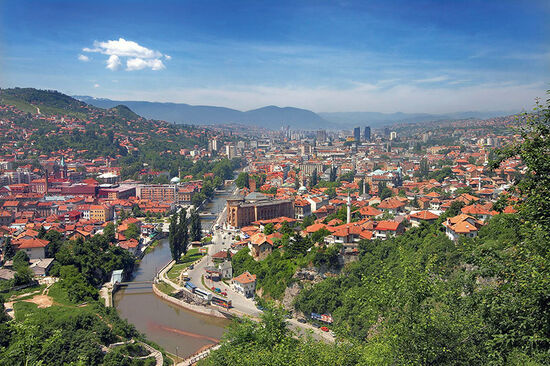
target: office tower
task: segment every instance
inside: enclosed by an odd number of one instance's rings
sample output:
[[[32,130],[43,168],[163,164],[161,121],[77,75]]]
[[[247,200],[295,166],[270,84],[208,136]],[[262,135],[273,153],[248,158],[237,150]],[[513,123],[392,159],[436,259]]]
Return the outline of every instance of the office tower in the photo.
[[[360,142],[360,127],[356,127],[355,129],[354,127],[354,136],[355,142]]]
[[[369,126],[365,126],[367,127],[364,127],[364,140],[366,141],[370,141],[371,137],[371,128]]]

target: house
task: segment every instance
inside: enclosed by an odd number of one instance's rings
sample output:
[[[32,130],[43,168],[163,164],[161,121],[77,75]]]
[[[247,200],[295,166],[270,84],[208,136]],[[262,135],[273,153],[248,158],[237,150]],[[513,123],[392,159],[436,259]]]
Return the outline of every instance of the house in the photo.
[[[234,290],[242,294],[247,298],[254,297],[255,290],[256,284],[256,275],[252,275],[247,271],[242,274],[234,278],[233,278],[232,282]]]
[[[496,211],[491,211],[487,209],[488,208],[480,204],[471,204],[473,205],[466,206],[461,209],[461,213],[475,217],[479,217],[481,220],[485,221],[494,215],[498,214],[497,213]]]
[[[423,222],[431,223],[435,221],[439,216],[427,210],[423,210],[425,211],[420,211],[411,213],[409,217],[410,222],[413,227],[418,227]]]
[[[49,271],[52,266],[54,259],[55,258],[43,258],[39,259],[31,259],[30,262],[30,268],[33,272],[35,276],[47,276],[49,273]]]
[[[48,240],[35,238],[29,239],[18,239],[13,241],[12,244],[16,246],[16,250],[21,250],[25,252],[30,259],[37,259],[46,258],[47,248],[50,242]]]
[[[218,269],[220,270],[222,278],[232,278],[232,262],[230,261],[224,261],[218,265]]]
[[[136,255],[139,253],[140,246],[140,242],[138,240],[134,239],[130,239],[128,240],[122,241],[118,243],[119,247],[128,250],[131,254]]]
[[[227,251],[220,251],[212,255],[212,260],[216,263],[223,262],[227,261],[231,259],[231,254]]]
[[[448,219],[442,223],[446,230],[446,235],[452,240],[458,240],[459,236],[462,235],[468,237],[476,237],[479,229],[482,225],[482,223],[471,216],[465,214],[461,214],[454,217]]]
[[[272,242],[265,234],[261,233],[256,233],[251,237],[248,245],[250,249],[250,253],[255,260],[260,260],[264,259],[272,252],[273,246]]]
[[[10,269],[6,268],[0,268],[0,281],[6,281],[11,280],[13,279],[16,272]]]
[[[405,203],[395,197],[385,198],[378,206],[378,209],[380,209],[388,212],[395,215],[396,214],[402,211],[405,206]]]
[[[404,227],[400,222],[389,220],[384,221],[380,221],[377,225],[374,230],[374,234],[376,238],[386,239],[387,237],[396,235],[404,233]]]

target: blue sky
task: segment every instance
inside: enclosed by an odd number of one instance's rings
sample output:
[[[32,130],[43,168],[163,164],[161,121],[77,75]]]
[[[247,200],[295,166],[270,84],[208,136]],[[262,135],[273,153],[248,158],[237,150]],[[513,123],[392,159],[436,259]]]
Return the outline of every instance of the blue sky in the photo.
[[[66,93],[126,100],[168,101],[249,109],[266,105],[293,106],[311,109],[317,112],[356,111],[443,113],[472,110],[511,110],[532,107],[535,97],[543,97],[550,84],[550,4],[544,1],[271,1],[51,1],[0,1],[0,83],[1,87],[26,86],[59,90]]]

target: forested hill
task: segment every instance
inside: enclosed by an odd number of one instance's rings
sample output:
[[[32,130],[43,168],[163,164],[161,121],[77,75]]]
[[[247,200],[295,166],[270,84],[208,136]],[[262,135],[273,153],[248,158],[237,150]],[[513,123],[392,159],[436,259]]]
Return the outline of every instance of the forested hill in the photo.
[[[205,128],[186,125],[175,125],[164,121],[152,120],[141,117],[124,105],[118,105],[108,109],[104,109],[92,106],[56,91],[41,90],[29,88],[15,88],[13,89],[0,89],[0,117],[3,121],[0,137],[2,144],[0,154],[15,154],[29,160],[35,159],[40,155],[55,157],[65,156],[74,159],[89,159],[110,157],[118,160],[127,176],[131,176],[139,170],[143,163],[147,163],[151,169],[169,171],[175,175],[180,167],[184,171],[194,164],[179,152],[205,148],[209,131]]]

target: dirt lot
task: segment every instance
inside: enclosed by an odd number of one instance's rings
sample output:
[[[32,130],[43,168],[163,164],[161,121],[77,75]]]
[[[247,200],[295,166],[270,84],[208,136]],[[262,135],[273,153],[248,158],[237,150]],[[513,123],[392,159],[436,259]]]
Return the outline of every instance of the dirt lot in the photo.
[[[24,300],[24,301],[33,303],[38,305],[38,308],[45,308],[49,307],[53,305],[53,299],[50,297],[46,295],[37,295],[30,299]]]

